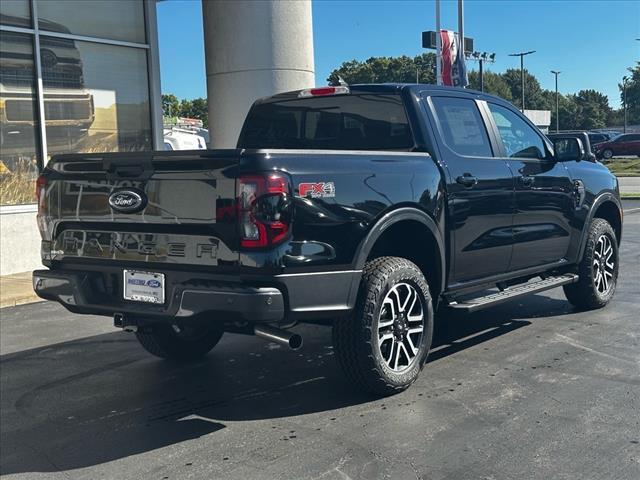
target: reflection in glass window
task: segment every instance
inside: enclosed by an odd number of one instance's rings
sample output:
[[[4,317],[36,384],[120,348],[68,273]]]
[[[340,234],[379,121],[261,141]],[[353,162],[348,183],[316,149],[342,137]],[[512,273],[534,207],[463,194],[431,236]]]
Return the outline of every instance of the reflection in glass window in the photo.
[[[88,1],[66,0],[37,0],[38,23],[41,30],[125,41],[140,43],[145,43],[144,7],[142,0],[132,1],[94,0]]]
[[[109,152],[151,150],[151,134],[146,50],[140,49],[41,36],[41,51],[48,154],[84,152]]]
[[[545,158],[545,151],[544,144],[540,135],[520,117],[516,114],[508,109],[501,106],[489,103],[489,107],[503,142],[508,157],[541,159]]]
[[[28,28],[32,28],[31,20],[31,16],[29,0],[2,0],[0,3],[0,24]]]
[[[2,31],[0,35],[0,180],[0,205],[10,204],[33,203],[35,199],[34,181],[38,173],[37,154],[37,117],[35,109],[35,81],[32,36],[24,34]]]

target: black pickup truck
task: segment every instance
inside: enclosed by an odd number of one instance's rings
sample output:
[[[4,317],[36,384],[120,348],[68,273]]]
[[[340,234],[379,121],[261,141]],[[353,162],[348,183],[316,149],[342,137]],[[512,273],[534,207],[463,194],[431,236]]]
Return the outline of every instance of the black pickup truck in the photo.
[[[226,332],[253,334],[299,349],[303,339],[289,329],[304,321],[332,325],[335,353],[346,375],[359,387],[384,396],[408,388],[424,365],[431,344],[435,309],[445,315],[449,308],[471,312],[532,293],[563,286],[568,301],[582,310],[604,307],[614,294],[618,272],[618,253],[623,221],[617,179],[598,162],[586,161],[580,139],[566,139],[561,152],[511,104],[480,92],[423,85],[386,84],[324,87],[281,94],[257,101],[249,112],[236,149],[196,151],[61,155],[52,159],[37,182],[43,263],[49,268],[33,272],[34,290],[43,298],[58,301],[72,312],[112,316],[116,326],[133,331],[144,348],[156,356],[187,361],[207,354]]]

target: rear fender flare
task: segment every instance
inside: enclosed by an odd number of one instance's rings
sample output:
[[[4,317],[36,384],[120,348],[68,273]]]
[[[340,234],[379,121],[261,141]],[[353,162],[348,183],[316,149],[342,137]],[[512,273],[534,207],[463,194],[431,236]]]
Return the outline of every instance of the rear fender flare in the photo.
[[[359,246],[355,256],[355,269],[362,270],[368,257],[377,241],[387,229],[398,222],[410,220],[419,222],[429,230],[435,240],[438,251],[440,264],[440,288],[442,292],[446,285],[446,263],[444,243],[441,232],[436,223],[428,214],[416,208],[408,207],[403,207],[387,213],[375,223]],[[357,294],[359,288],[360,276],[353,280],[355,284],[351,286],[351,295],[350,304],[355,305]]]

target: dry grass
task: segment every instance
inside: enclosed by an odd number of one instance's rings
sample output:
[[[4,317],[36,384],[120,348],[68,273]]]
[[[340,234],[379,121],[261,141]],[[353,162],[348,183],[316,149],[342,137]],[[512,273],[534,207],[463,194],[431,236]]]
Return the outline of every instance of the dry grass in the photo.
[[[603,164],[609,168],[611,172],[620,177],[640,176],[640,158],[615,158]]]
[[[11,171],[7,168],[3,168],[0,174],[0,205],[14,205],[36,203],[35,190],[35,180],[37,176],[37,170],[31,162],[27,161],[21,161],[16,163],[15,167]]]

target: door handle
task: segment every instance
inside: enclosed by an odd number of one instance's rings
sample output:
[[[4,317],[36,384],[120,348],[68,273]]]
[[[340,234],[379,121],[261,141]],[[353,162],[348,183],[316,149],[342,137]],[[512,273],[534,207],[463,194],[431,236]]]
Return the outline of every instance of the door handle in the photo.
[[[464,173],[463,175],[456,178],[456,182],[468,188],[472,187],[477,184],[478,184],[478,178],[474,176],[469,173]]]
[[[533,176],[524,175],[519,178],[524,187],[532,187],[535,182],[535,177]]]

